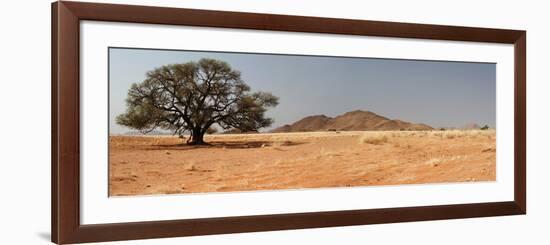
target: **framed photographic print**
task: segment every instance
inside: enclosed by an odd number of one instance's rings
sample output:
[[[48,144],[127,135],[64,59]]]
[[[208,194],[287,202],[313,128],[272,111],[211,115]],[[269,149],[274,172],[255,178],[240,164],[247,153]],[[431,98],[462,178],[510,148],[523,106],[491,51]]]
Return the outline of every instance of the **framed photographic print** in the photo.
[[[525,131],[526,31],[357,20],[60,1],[52,4],[52,241],[58,244],[356,225],[526,214]]]

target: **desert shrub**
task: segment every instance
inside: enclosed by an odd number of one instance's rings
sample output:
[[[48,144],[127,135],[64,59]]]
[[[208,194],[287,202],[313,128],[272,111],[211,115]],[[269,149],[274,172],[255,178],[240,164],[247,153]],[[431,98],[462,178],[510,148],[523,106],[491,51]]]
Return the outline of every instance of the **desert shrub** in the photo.
[[[391,137],[396,138],[398,138],[406,135],[405,133],[399,132],[392,132],[391,135]]]
[[[489,128],[489,126],[487,125],[484,126],[479,129],[484,130],[488,130]]]
[[[433,132],[431,135],[435,137],[443,137],[444,133],[442,132]]]
[[[449,130],[444,133],[444,137],[448,139],[451,139],[464,137],[470,135],[472,131],[454,130]]]
[[[446,134],[446,138],[449,139],[453,139],[458,136],[455,134]]]
[[[381,145],[388,142],[388,137],[385,135],[381,134],[365,133],[359,139],[359,143],[366,144]]]
[[[208,134],[214,134],[218,132],[217,128],[213,127],[209,127],[206,132]]]

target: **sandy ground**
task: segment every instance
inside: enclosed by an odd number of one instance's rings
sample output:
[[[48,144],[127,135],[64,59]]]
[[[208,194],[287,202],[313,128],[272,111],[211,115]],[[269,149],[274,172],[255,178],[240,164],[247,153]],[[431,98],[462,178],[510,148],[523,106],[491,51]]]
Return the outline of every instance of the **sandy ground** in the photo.
[[[328,187],[339,187],[477,181],[494,181],[496,173],[495,131],[447,131],[413,132],[328,132],[233,135],[209,135],[204,138],[211,146],[189,146],[182,143],[182,139],[170,136],[110,136],[110,176],[109,191],[112,196],[155,194],[242,191]]]

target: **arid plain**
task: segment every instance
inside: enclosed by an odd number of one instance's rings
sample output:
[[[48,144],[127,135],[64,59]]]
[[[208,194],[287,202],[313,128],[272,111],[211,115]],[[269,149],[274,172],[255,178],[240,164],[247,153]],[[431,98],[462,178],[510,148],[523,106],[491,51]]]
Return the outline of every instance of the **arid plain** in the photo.
[[[434,131],[345,131],[281,133],[235,134],[218,134],[204,136],[209,145],[198,146],[186,145],[183,139],[173,136],[110,136],[109,192],[111,196],[215,192],[316,188],[412,184],[442,183],[476,181],[494,181],[496,177],[496,143],[494,130],[456,130]]]

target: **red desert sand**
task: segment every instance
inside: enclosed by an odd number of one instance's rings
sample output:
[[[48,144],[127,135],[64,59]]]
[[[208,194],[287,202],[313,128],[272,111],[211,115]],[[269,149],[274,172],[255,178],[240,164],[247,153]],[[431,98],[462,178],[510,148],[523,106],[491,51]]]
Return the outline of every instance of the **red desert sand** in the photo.
[[[173,136],[110,136],[109,192],[111,196],[242,191],[387,185],[441,183],[475,181],[494,181],[496,173],[496,143],[494,130],[451,130],[447,131],[366,131],[244,134],[207,135],[204,140],[211,145],[199,146],[186,145],[183,139]]]

